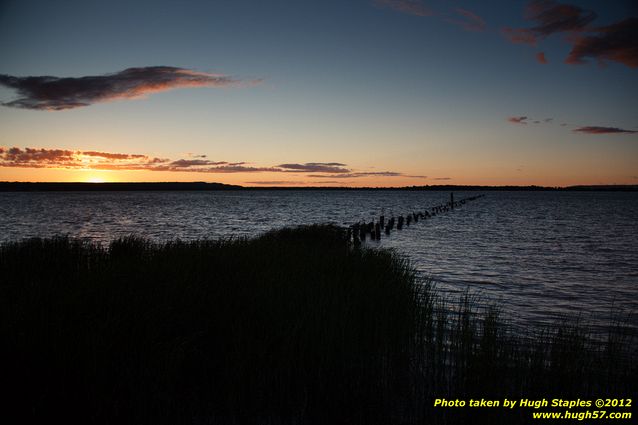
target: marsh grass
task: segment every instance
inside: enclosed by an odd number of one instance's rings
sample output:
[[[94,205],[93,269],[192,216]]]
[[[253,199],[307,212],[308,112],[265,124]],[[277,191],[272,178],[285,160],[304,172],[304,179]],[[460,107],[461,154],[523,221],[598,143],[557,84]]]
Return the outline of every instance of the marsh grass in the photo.
[[[583,324],[566,322],[542,329],[530,329],[526,335],[512,332],[496,306],[485,307],[467,292],[457,303],[440,296],[429,282],[420,282],[409,265],[392,251],[354,247],[343,229],[331,226],[309,226],[271,232],[254,239],[156,243],[133,237],[113,241],[108,247],[67,238],[35,239],[0,245],[0,325],[2,378],[9,395],[4,400],[9,423],[43,423],[62,418],[66,423],[123,424],[359,424],[464,423],[468,412],[433,409],[433,398],[486,398],[624,396],[636,388],[635,337],[617,320],[604,341],[594,339]],[[473,416],[473,422],[493,420],[495,412]],[[508,421],[523,420],[513,412]]]

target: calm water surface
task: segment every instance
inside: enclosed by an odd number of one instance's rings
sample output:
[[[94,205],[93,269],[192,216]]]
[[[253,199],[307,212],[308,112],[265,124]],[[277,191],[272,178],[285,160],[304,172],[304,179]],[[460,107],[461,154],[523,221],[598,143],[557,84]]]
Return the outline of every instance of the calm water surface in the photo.
[[[453,211],[413,225],[369,245],[393,248],[406,257],[422,275],[434,278],[440,290],[451,295],[468,289],[488,300],[497,301],[515,322],[547,322],[563,314],[579,314],[598,325],[606,322],[612,308],[630,313],[638,311],[638,194],[601,192],[486,192],[487,196]],[[287,225],[318,223],[349,225],[360,220],[370,221],[382,213],[386,216],[424,210],[449,199],[449,192],[371,191],[221,191],[217,192],[126,192],[0,193],[0,242],[39,236],[67,235],[105,242],[121,236],[137,234],[158,240],[216,238],[257,235],[262,232]],[[456,192],[456,199],[477,194]],[[638,318],[632,317],[631,323],[638,328]]]

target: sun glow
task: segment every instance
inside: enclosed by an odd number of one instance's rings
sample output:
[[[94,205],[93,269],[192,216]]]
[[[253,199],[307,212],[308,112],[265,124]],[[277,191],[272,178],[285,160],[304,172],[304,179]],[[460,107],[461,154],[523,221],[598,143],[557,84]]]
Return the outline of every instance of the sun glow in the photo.
[[[90,176],[86,181],[86,182],[91,183],[104,183],[105,181],[103,178],[94,176]]]

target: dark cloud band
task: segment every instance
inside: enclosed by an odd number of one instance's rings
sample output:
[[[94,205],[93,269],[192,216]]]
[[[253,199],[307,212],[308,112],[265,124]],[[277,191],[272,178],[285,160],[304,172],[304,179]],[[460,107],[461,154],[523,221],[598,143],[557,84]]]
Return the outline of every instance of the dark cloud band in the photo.
[[[19,97],[14,100],[2,103],[3,106],[39,110],[62,110],[88,106],[92,104],[114,100],[139,98],[149,94],[173,89],[189,87],[225,87],[237,85],[241,82],[224,75],[206,73],[180,68],[165,66],[155,66],[151,67],[130,68],[116,73],[98,76],[72,77],[35,76],[21,77],[0,74],[0,85],[15,90]]]
[[[638,18],[634,17],[603,27],[594,27],[590,24],[598,17],[596,13],[573,5],[563,4],[548,0],[530,2],[527,10],[526,19],[532,21],[535,25],[529,28],[506,28],[502,30],[504,36],[514,43],[535,45],[544,38],[556,33],[569,33],[567,40],[573,46],[565,62],[569,64],[581,64],[586,63],[586,59],[594,59],[600,62],[609,61],[614,61],[633,68],[638,68]],[[543,53],[538,53],[536,57],[539,63],[546,64],[547,61]]]
[[[15,168],[48,168],[109,170],[113,171],[136,170],[175,172],[216,173],[257,173],[261,172],[280,173],[319,173],[307,176],[314,178],[354,178],[371,176],[425,178],[425,176],[413,176],[391,171],[377,172],[358,172],[349,168],[345,164],[337,162],[329,162],[289,163],[266,167],[252,166],[245,162],[237,162],[215,161],[205,159],[206,155],[199,155],[195,158],[173,160],[139,154],[135,154],[72,150],[61,149],[7,148],[0,146],[0,167]]]
[[[595,135],[604,134],[637,134],[638,131],[629,130],[615,127],[593,126],[583,126],[585,127],[580,127],[573,130],[573,132],[587,134],[597,134]]]
[[[633,68],[638,68],[638,18],[629,18],[615,24],[604,27],[597,28],[593,34],[586,36],[579,37],[575,42],[566,62],[572,64],[581,64],[586,62],[585,59],[590,58],[602,61],[607,60],[618,62]]]

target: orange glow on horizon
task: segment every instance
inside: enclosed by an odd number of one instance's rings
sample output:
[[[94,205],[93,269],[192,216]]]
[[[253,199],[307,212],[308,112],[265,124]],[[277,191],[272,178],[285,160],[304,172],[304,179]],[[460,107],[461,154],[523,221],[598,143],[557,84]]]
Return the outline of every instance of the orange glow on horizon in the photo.
[[[435,185],[478,185],[497,186],[502,185],[525,186],[532,185],[554,187],[577,185],[605,185],[620,184],[631,185],[637,183],[621,175],[609,177],[605,176],[574,176],[568,179],[556,173],[548,173],[543,176],[534,176],[530,175],[513,178],[504,172],[493,171],[488,173],[483,170],[457,170],[453,173],[437,173],[426,179],[411,178],[407,176],[393,177],[382,177],[376,176],[338,179],[327,176],[323,179],[308,178],[302,173],[296,174],[268,173],[222,173],[210,174],[187,172],[175,172],[132,170],[115,171],[111,170],[45,168],[0,168],[0,181],[35,182],[89,182],[93,183],[112,182],[192,182],[201,181],[253,187],[276,186],[287,186],[302,187],[309,186],[340,187],[395,187]],[[445,178],[437,177],[437,174],[449,176]]]

